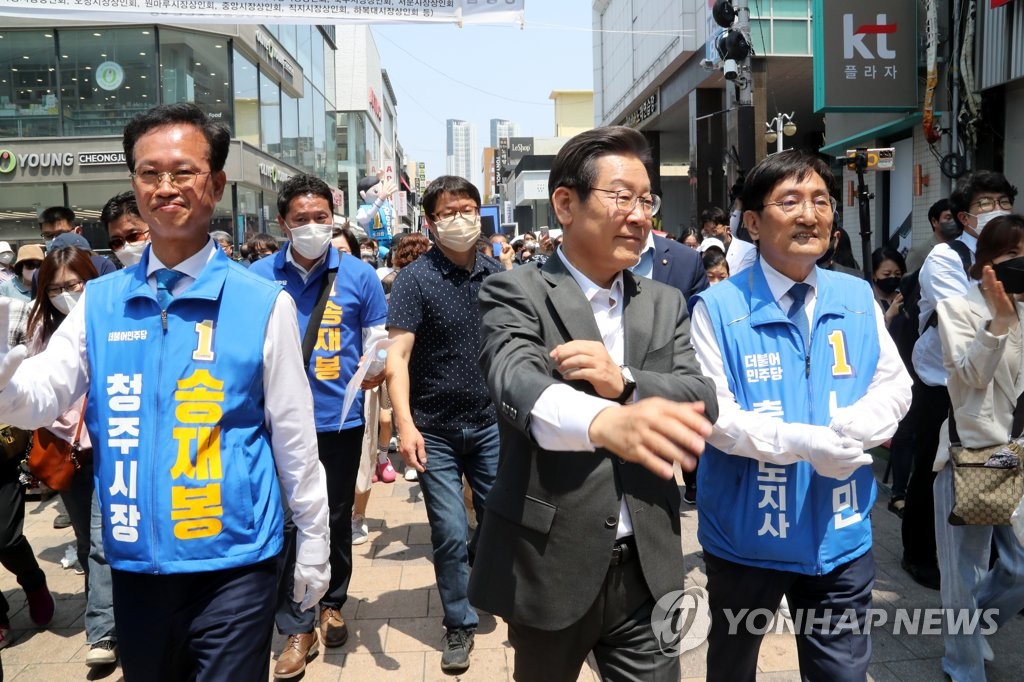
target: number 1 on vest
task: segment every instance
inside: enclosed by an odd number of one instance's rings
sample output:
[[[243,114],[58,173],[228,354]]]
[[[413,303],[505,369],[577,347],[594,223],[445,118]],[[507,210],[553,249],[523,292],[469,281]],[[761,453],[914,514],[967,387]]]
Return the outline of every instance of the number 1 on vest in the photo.
[[[841,330],[835,330],[828,335],[827,339],[832,348],[834,359],[832,370],[832,376],[853,376],[853,368],[849,365],[846,350],[845,333]]]
[[[197,344],[192,356],[193,360],[211,362],[214,360],[214,353],[212,349],[214,332],[214,324],[213,320],[204,320],[196,323],[195,327],[197,335]]]

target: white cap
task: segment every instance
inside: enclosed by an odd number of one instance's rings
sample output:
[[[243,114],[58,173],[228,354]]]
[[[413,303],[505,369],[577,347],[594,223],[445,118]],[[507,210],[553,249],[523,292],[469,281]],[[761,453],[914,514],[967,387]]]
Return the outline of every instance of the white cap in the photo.
[[[8,253],[6,252],[14,253],[11,247],[7,241],[0,241],[0,253]]]
[[[705,237],[700,243],[698,248],[701,253],[706,252],[709,248],[716,247],[721,250],[723,254],[727,251],[724,244],[720,239],[712,237]]]

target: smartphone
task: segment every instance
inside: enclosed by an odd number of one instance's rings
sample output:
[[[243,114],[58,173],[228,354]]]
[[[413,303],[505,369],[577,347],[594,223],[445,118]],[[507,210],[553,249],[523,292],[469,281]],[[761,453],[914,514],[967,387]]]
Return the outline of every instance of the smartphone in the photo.
[[[493,242],[492,245],[492,253],[494,258],[500,258],[501,253],[503,244],[500,242]]]
[[[546,226],[539,228],[539,232],[540,238],[549,238],[549,228]]]

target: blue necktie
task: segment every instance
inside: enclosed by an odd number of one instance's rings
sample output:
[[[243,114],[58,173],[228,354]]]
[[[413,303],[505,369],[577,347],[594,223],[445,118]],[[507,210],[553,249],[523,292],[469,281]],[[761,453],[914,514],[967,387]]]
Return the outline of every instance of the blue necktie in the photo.
[[[156,294],[157,300],[162,310],[166,311],[173,297],[173,289],[181,279],[185,276],[184,273],[165,268],[155,271],[154,275],[157,285],[157,290]]]
[[[796,283],[790,288],[788,293],[794,299],[787,314],[788,318],[795,323],[804,341],[805,349],[809,346],[809,340],[810,330],[808,318],[805,309],[805,301],[807,294],[811,288],[810,284],[802,283]]]

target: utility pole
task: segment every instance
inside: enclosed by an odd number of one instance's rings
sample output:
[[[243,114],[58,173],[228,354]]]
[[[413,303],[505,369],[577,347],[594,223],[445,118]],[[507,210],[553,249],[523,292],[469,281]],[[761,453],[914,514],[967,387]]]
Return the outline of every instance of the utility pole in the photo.
[[[758,124],[754,119],[753,90],[754,79],[751,67],[750,49],[739,63],[739,71],[733,87],[727,86],[727,104],[727,138],[730,150],[735,149],[737,157],[734,164],[728,164],[730,186],[736,181],[739,175],[748,172],[756,161],[755,140],[755,129]],[[750,14],[747,0],[735,0],[734,5],[737,16],[735,27],[750,45]]]

